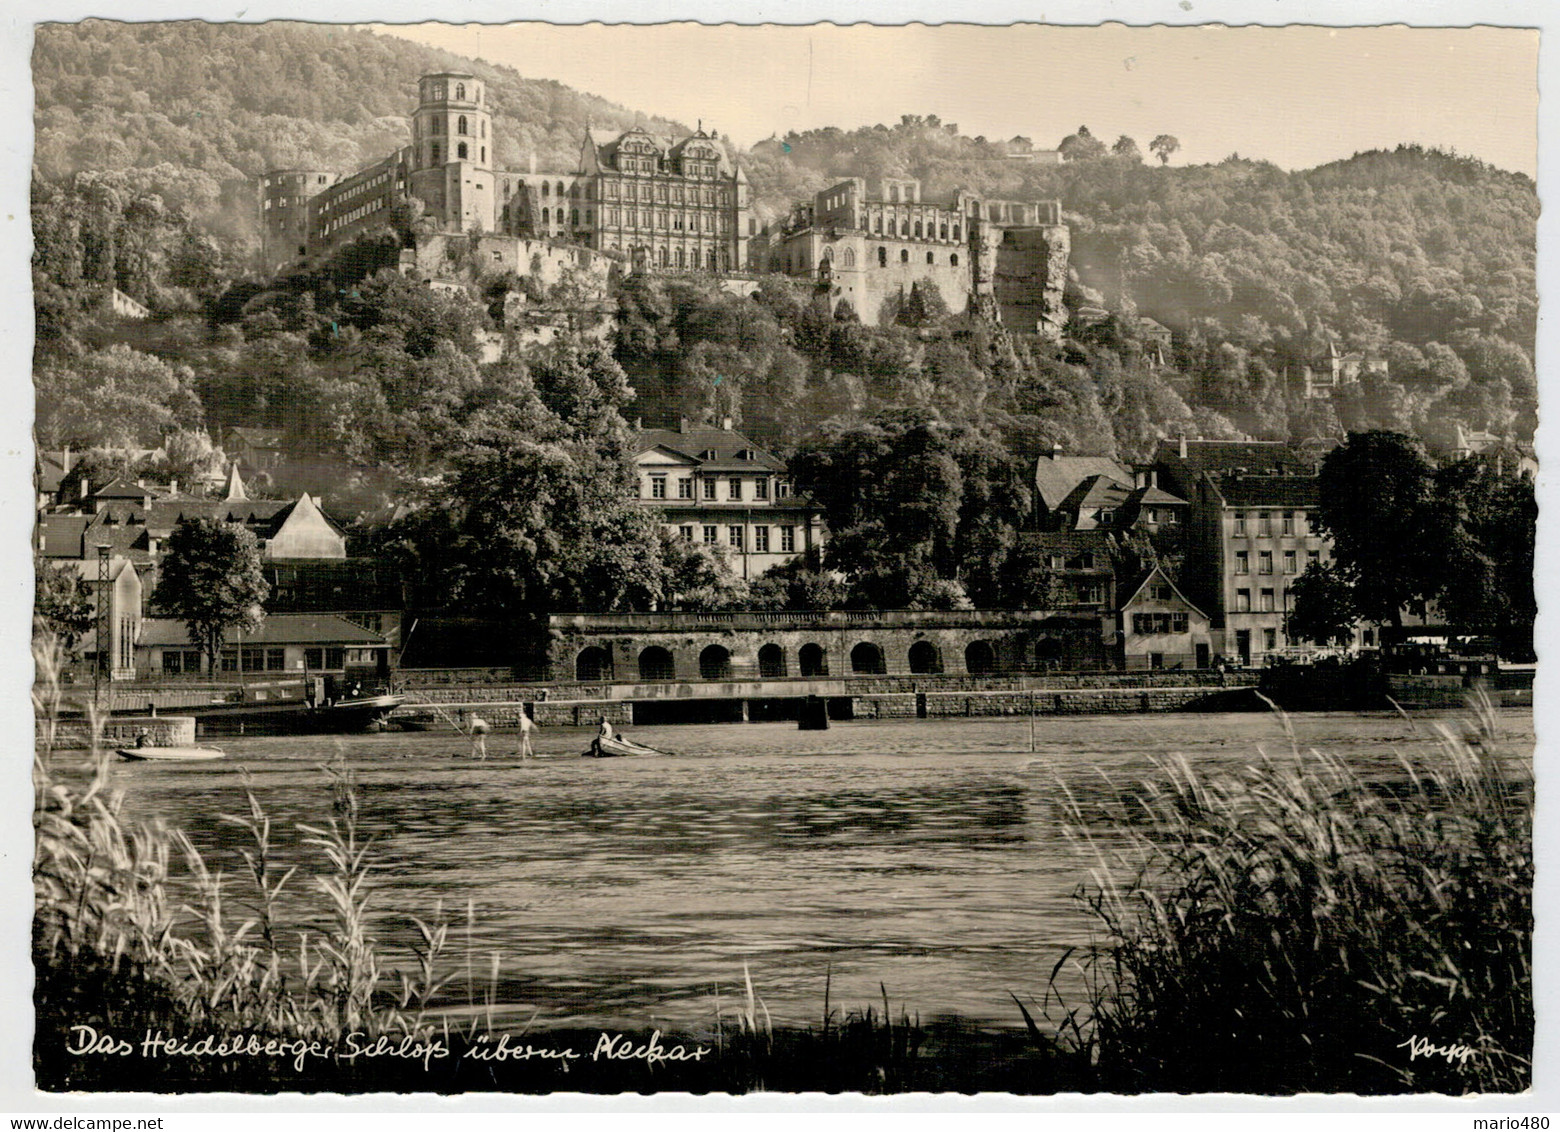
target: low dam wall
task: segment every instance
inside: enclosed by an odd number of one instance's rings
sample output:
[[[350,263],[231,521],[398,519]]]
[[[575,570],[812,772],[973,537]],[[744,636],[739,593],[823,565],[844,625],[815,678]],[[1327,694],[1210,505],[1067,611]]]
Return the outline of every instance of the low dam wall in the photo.
[[[143,731],[147,734],[147,746],[162,747],[195,745],[196,722],[194,717],[188,716],[108,716],[102,722],[100,743],[106,747],[132,746]],[[84,748],[90,745],[90,724],[85,720],[60,720],[56,725],[56,741],[59,745]]]

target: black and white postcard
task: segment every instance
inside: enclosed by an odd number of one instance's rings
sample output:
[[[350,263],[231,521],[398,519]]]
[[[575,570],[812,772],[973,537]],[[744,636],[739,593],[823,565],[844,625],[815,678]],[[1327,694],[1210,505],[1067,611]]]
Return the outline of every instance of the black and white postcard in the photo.
[[[1490,1110],[1535,1087],[1534,829],[1540,464],[1539,11],[1337,27],[1276,5],[1265,27],[1182,3],[1175,26],[974,14],[825,13],[790,25],[668,21],[423,23],[402,8],[163,13],[117,4],[57,15],[36,6],[11,114],[33,126],[16,139],[9,538],[16,632],[7,638],[17,734],[34,727],[30,834],[12,846],[22,1112],[100,1095],[444,1095],[832,1093],[842,1097],[1241,1094],[1265,1098],[1475,1096]]]

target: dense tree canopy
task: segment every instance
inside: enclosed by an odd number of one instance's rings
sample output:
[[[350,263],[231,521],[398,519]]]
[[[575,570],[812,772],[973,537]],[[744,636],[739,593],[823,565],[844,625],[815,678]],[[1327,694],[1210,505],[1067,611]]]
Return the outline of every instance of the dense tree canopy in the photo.
[[[253,533],[242,525],[217,519],[184,519],[180,520],[168,539],[159,567],[159,580],[153,598],[154,607],[186,624],[190,641],[204,653],[209,671],[216,671],[223,645],[231,631],[250,632],[257,628],[264,617],[262,606],[270,589],[262,571],[258,543]]]

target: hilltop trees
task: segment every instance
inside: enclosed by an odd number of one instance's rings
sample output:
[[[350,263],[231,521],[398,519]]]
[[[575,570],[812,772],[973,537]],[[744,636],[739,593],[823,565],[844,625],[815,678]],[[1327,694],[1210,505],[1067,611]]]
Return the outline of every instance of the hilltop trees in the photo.
[[[1163,165],[1167,165],[1171,156],[1181,148],[1180,142],[1174,136],[1166,134],[1160,134],[1153,139],[1149,147],[1151,152],[1158,157]]]

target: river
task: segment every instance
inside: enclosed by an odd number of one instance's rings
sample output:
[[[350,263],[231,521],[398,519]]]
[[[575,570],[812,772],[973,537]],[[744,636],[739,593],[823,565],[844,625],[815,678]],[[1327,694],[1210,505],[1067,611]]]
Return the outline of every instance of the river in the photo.
[[[120,763],[114,772],[132,815],[182,826],[229,878],[229,901],[247,900],[237,832],[217,815],[243,812],[241,769],[272,819],[281,860],[305,864],[284,893],[285,916],[299,923],[321,914],[303,872],[323,867],[293,827],[327,819],[331,804],[320,765],[342,755],[358,783],[363,827],[373,839],[375,932],[399,964],[414,933],[407,915],[430,919],[439,905],[452,920],[453,1010],[493,1001],[500,1018],[537,1018],[537,1024],[701,1026],[742,997],[744,966],[775,1023],[816,1021],[822,1016],[826,975],[833,1006],[850,1009],[888,1000],[925,1019],[948,1012],[1003,1027],[1022,1024],[1008,992],[1039,997],[1063,948],[1090,942],[1095,929],[1072,895],[1093,866],[1063,834],[1065,792],[1094,799],[1154,774],[1153,756],[1181,752],[1199,767],[1238,768],[1264,749],[1287,758],[1291,747],[1274,715],[1254,714],[1039,718],[1032,741],[1028,719],[850,722],[819,733],[773,724],[628,728],[631,738],[677,753],[675,758],[579,759],[589,734],[575,729],[541,730],[535,760],[517,760],[513,734],[491,734],[484,762],[453,732],[226,740],[226,762],[202,764]],[[1292,717],[1300,744],[1336,752],[1367,772],[1389,771],[1400,751],[1431,744],[1429,716],[1315,714]],[[1509,710],[1499,716],[1511,751],[1532,751],[1531,713]],[[1077,975],[1064,969],[1059,984],[1081,998]]]

